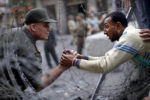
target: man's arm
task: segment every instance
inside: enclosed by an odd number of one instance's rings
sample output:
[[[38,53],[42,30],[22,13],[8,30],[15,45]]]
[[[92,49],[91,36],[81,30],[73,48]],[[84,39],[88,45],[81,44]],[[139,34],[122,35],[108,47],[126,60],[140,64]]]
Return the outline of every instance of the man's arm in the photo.
[[[56,80],[63,72],[69,68],[69,66],[65,67],[67,66],[63,66],[59,64],[58,66],[53,69],[51,69],[53,70],[47,73],[48,74],[43,75],[41,79],[42,83],[39,89],[36,90],[36,92],[38,92],[46,87]]]
[[[110,71],[122,63],[132,58],[133,56],[132,54],[119,50],[115,48],[112,49],[105,54],[105,56],[99,57],[92,57],[90,56],[87,58],[92,60],[83,59],[86,57],[80,55],[80,59],[79,60],[79,56],[75,54],[74,56],[72,53],[63,54],[61,58],[61,62],[60,63],[65,66],[67,65],[72,66],[77,66],[77,68],[79,68],[83,70],[91,71],[92,72],[105,73]],[[123,46],[122,48],[124,48]],[[132,50],[131,51],[132,53]]]
[[[66,50],[62,53],[66,54],[75,55],[77,59],[92,60],[97,60],[101,58],[99,57],[86,56],[81,54],[80,54],[73,50]]]
[[[123,51],[118,50],[115,48],[112,49],[108,52],[104,55],[106,56],[98,57],[90,57],[93,58],[98,58],[94,60],[95,59],[91,60],[79,59],[75,59],[75,56],[69,55],[65,54],[67,55],[63,55],[61,59],[62,59],[61,62],[62,65],[69,65],[69,64],[74,66],[78,66],[76,67],[83,70],[86,70],[92,72],[102,73],[106,73],[112,70],[124,62],[132,58],[134,56],[130,54]]]
[[[61,64],[64,65],[66,64],[67,65],[71,64],[78,67],[76,68],[78,68],[89,71],[101,73],[105,73],[109,72],[120,65],[121,64],[129,60],[135,56],[140,52],[143,47],[143,42],[139,37],[138,35],[133,35],[135,36],[128,34],[130,35],[123,36],[113,48],[104,55],[106,56],[98,57],[89,57],[89,59],[94,58],[93,60],[76,59],[75,60],[75,56],[71,56],[71,53],[70,55],[64,54],[62,57]]]

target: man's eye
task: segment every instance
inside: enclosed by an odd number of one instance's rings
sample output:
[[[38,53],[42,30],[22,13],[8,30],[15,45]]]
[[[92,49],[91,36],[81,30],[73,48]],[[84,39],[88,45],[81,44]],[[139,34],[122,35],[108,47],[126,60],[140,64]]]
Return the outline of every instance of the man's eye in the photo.
[[[106,24],[106,28],[109,28],[108,24],[107,26]]]
[[[108,28],[108,25],[103,26],[106,28]]]
[[[49,25],[44,25],[44,27],[49,27]]]

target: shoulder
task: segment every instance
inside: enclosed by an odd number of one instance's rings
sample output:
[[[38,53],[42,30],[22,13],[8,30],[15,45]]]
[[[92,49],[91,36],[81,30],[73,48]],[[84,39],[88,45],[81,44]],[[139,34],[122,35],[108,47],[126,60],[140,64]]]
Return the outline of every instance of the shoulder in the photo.
[[[128,26],[124,31],[122,35],[119,40],[120,41],[124,40],[127,41],[141,42],[143,42],[139,35],[140,29],[136,29],[136,28],[132,26]]]
[[[0,38],[2,39],[0,41],[6,40],[6,39],[11,41],[12,40],[14,39],[12,38],[17,38],[21,31],[21,28],[12,28],[7,30],[3,33],[2,33]]]
[[[15,28],[9,29],[4,32],[3,36],[8,36],[13,37],[11,36],[16,37],[20,35],[24,34],[24,32],[22,28],[20,27]]]
[[[143,48],[144,44],[142,40],[139,35],[139,32],[140,30],[133,27],[127,27],[123,33],[119,40],[115,45],[120,46],[125,46],[129,48],[130,47],[131,49],[131,47],[136,49],[139,50]]]
[[[20,27],[15,27],[17,28],[12,28],[5,31],[5,33],[12,34],[10,33],[14,34],[12,33],[17,33],[22,31],[22,28]]]

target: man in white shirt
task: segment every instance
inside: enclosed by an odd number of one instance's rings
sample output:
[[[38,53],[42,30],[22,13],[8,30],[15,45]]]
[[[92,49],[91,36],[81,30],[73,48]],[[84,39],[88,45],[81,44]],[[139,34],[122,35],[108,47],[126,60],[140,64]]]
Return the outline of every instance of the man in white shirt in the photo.
[[[89,71],[94,72],[103,73],[107,73],[111,71],[120,65],[127,61],[131,59],[138,65],[144,68],[145,69],[149,70],[150,64],[150,42],[144,42],[142,38],[139,36],[142,36],[142,34],[140,34],[141,30],[139,29],[137,29],[132,26],[128,26],[128,23],[126,18],[124,14],[120,12],[112,12],[112,13],[106,16],[104,23],[104,34],[106,34],[112,42],[117,41],[117,42],[113,48],[107,52],[106,53],[104,56],[99,57],[85,56],[78,54],[71,50],[65,51],[61,59],[61,64],[66,66],[69,65],[75,66],[80,69]]]

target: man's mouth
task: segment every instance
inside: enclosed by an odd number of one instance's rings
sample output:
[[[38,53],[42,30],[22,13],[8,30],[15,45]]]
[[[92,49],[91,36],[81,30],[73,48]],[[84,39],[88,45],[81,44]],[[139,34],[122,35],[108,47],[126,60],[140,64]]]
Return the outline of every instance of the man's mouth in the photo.
[[[110,37],[111,36],[107,35],[108,39],[110,39]]]

